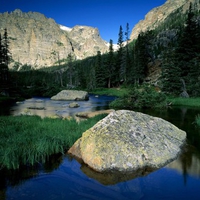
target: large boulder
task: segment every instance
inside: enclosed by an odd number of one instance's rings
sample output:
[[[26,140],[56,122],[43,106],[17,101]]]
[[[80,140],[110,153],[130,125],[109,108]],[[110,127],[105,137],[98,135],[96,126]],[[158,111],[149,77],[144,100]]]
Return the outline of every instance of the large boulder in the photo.
[[[82,137],[76,141],[74,145],[69,149],[68,153],[74,156],[85,163],[93,169],[99,172],[116,171],[125,172],[129,172],[145,168],[150,168],[155,169],[162,167],[176,158],[180,152],[183,145],[186,139],[186,133],[167,121],[138,112],[124,110],[112,111],[107,117],[106,117],[100,121],[90,129],[83,133]]]
[[[89,95],[88,92],[84,91],[76,90],[63,90],[56,95],[51,97],[52,100],[87,100],[89,99]]]

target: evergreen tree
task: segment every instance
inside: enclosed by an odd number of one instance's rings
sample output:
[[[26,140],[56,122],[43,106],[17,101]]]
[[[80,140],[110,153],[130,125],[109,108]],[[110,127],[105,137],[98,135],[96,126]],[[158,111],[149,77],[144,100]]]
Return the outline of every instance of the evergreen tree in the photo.
[[[110,40],[109,45],[109,52],[107,57],[106,66],[106,71],[107,83],[107,87],[110,88],[111,86],[111,85],[115,84],[113,83],[114,75],[115,68],[114,53],[113,46],[113,42],[114,41]]]
[[[2,41],[1,32],[0,35],[0,64],[4,63],[3,62],[3,48]]]
[[[11,56],[10,56],[8,40],[7,28],[6,30],[5,28],[3,37],[4,38],[0,37],[0,87],[3,88],[7,88],[9,87],[8,83],[9,85],[9,73],[8,66]]]
[[[200,71],[199,67],[200,45],[200,33],[198,20],[195,15],[195,9],[197,9],[192,6],[191,2],[190,5],[187,16],[186,22],[186,26],[183,28],[182,33],[179,39],[177,48],[176,49],[177,66],[180,68],[181,74],[181,79],[185,81],[188,91],[192,96],[196,96],[200,94],[199,87],[200,86],[199,81]]]
[[[7,67],[10,60],[10,58],[9,53],[10,55],[9,49],[9,45],[8,38],[7,29],[4,30],[3,44],[4,42],[3,47],[3,54],[5,65],[6,63]]]
[[[166,51],[163,57],[162,64],[162,82],[163,86],[162,90],[165,92],[170,93],[177,95],[179,95],[181,92],[181,71],[179,67],[178,68],[177,63],[176,54],[172,52],[174,51],[172,49],[168,49],[170,50]]]
[[[126,74],[124,54],[124,46],[123,44],[124,40],[123,35],[123,30],[121,25],[120,27],[118,36],[118,44],[117,42],[118,46],[117,56],[116,71],[116,83],[118,86],[121,82],[122,84],[126,79]]]
[[[192,4],[190,2],[190,5],[188,13],[186,22],[186,26],[183,30],[182,34],[178,42],[178,46],[176,50],[177,61],[178,66],[181,70],[181,77],[188,83],[188,77],[190,70],[190,61],[196,57],[195,48],[197,42],[196,27],[196,23],[194,20],[194,13],[192,8]]]
[[[96,71],[95,69],[96,81],[96,86],[99,87],[105,87],[105,68],[103,66],[101,54],[100,50],[99,52],[98,50],[96,60],[95,67]]]
[[[67,72],[69,79],[69,85],[72,86],[73,84],[74,69],[74,67],[73,60],[74,62],[73,56],[70,52],[67,57],[67,64],[68,68]]]
[[[135,52],[134,58],[135,56],[134,63],[134,73],[133,77],[134,81],[135,84],[139,84],[143,82],[146,75],[146,71],[148,60],[147,48],[146,41],[146,37],[144,33],[140,33],[135,44],[134,54]]]

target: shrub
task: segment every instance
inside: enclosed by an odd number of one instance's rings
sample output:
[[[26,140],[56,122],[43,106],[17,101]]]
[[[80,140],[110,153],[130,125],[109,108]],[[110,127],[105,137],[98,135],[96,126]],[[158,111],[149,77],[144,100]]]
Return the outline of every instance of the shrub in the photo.
[[[129,94],[128,95],[121,98],[116,99],[115,101],[111,102],[110,107],[115,108],[124,108],[128,109],[141,108],[147,108],[162,107],[166,105],[166,98],[165,94],[156,91],[153,87],[147,86],[142,86],[144,87],[137,88],[133,88]]]

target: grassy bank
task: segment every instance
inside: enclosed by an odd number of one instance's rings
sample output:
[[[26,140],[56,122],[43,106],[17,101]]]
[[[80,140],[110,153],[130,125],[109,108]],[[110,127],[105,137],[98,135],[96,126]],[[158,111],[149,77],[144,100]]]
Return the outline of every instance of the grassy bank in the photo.
[[[64,153],[67,149],[71,147],[76,140],[81,137],[82,133],[91,127],[106,115],[100,115],[93,118],[77,123],[74,119],[70,120],[55,119],[45,118],[43,119],[38,116],[20,116],[16,117],[12,116],[0,116],[0,162],[1,168],[5,167],[9,169],[14,169],[19,168],[20,165],[29,164],[33,164],[37,162],[44,162],[51,155],[59,152]]]
[[[100,89],[96,89],[92,91],[89,92],[91,93],[99,95],[103,95],[114,96],[121,97],[125,96],[129,94],[130,90],[129,88],[98,88]]]
[[[167,99],[168,103],[173,106],[187,106],[196,107],[200,107],[200,98],[183,98],[179,97],[173,98],[171,97]]]

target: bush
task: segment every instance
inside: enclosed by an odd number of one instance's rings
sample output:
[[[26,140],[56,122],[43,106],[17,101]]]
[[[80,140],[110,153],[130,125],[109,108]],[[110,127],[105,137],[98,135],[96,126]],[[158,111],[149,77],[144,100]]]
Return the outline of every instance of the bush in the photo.
[[[116,101],[111,102],[110,107],[112,108],[116,108],[120,109],[124,108],[128,109],[141,108],[147,108],[164,107],[166,104],[166,98],[165,94],[156,91],[153,87],[147,86],[142,86],[144,87],[137,88],[133,88],[131,92],[126,96],[123,97],[115,100]]]

